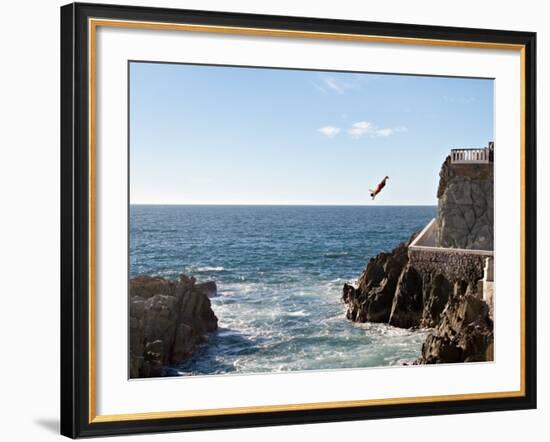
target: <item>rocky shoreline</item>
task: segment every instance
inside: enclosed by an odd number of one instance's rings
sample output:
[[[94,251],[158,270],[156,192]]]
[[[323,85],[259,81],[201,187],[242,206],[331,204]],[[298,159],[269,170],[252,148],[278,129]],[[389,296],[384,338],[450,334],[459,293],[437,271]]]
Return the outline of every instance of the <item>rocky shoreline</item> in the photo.
[[[493,359],[493,322],[489,315],[489,307],[481,298],[479,284],[459,279],[449,280],[444,275],[418,271],[408,260],[407,247],[414,238],[414,234],[409,241],[401,244],[388,253],[381,253],[370,260],[357,282],[356,286],[345,284],[341,298],[346,308],[346,319],[356,322],[373,322],[384,323],[401,328],[432,328],[423,345],[421,355],[414,363],[421,364],[466,362],[473,361],[488,361]]]
[[[156,377],[166,375],[168,366],[181,362],[191,356],[197,346],[208,340],[207,333],[217,330],[218,320],[212,309],[209,297],[216,296],[217,290],[215,282],[196,283],[195,278],[182,275],[175,281],[153,276],[141,276],[130,280],[129,300],[130,368],[130,378]]]

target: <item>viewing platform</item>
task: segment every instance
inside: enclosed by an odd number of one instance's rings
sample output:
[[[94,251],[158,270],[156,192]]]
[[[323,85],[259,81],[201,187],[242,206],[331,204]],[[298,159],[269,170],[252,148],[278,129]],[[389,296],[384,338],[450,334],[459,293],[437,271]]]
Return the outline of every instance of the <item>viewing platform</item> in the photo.
[[[436,218],[433,218],[418,235],[409,246],[409,251],[416,253],[454,253],[466,255],[470,255],[484,257],[493,257],[494,251],[492,250],[482,250],[458,248],[438,247],[436,239],[437,227]]]
[[[481,148],[461,148],[451,149],[451,153],[450,156],[451,160],[451,164],[478,164],[489,163],[493,162],[494,142],[489,142],[487,147]]]
[[[408,252],[410,263],[421,272],[444,275],[449,281],[461,280],[473,283],[484,281],[483,290],[485,298],[485,282],[493,282],[493,264],[494,260],[492,223],[493,209],[493,170],[494,142],[490,141],[486,147],[471,149],[452,149],[449,156],[451,161],[445,161],[440,172],[440,186],[438,192],[438,205],[437,218],[432,219],[409,245]]]

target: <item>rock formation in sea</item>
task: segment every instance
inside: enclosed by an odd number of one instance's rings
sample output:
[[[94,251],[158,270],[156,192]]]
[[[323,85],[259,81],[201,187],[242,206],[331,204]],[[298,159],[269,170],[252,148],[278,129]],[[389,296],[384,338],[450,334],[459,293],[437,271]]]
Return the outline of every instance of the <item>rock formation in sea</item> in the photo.
[[[445,309],[441,319],[433,332],[429,334],[422,348],[422,354],[417,362],[422,364],[433,363],[458,362],[476,362],[493,360],[493,323],[488,314],[488,306],[468,285],[464,291],[464,285],[458,284]]]
[[[342,300],[347,305],[346,318],[355,322],[389,322],[392,315],[392,308],[398,285],[408,260],[406,244],[401,244],[389,253],[381,253],[370,260],[358,281],[357,287],[348,284],[344,285]]]
[[[493,360],[492,269],[489,283],[487,279],[487,267],[492,268],[493,228],[493,162],[475,163],[452,162],[450,155],[442,165],[438,194],[438,206],[437,217],[421,232],[417,232],[406,242],[399,245],[390,252],[382,252],[371,259],[355,285],[344,284],[342,299],[346,308],[346,319],[357,322],[380,322],[403,328],[431,328],[422,349],[422,353],[416,364],[479,361]]]
[[[199,344],[207,340],[207,333],[216,330],[218,320],[211,307],[209,297],[215,296],[217,292],[215,282],[196,283],[195,279],[182,274],[176,281],[152,276],[142,276],[130,280],[129,300],[130,366],[130,378],[163,376],[166,366],[180,362],[188,358]]]
[[[342,299],[346,307],[346,318],[355,322],[370,322],[387,323],[396,327],[404,328],[423,327],[432,327],[439,323],[439,319],[452,291],[452,286],[446,278],[441,275],[432,275],[428,273],[420,273],[409,263],[408,248],[415,235],[409,241],[400,244],[389,253],[383,252],[370,259],[369,263],[357,281],[357,288],[349,284],[344,284]]]

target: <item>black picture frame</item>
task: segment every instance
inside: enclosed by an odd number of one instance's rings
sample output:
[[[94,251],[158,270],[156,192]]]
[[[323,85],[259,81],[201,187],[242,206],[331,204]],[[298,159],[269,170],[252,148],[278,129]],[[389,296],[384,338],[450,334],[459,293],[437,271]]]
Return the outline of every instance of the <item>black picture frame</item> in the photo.
[[[325,19],[140,7],[72,3],[61,8],[61,267],[61,434],[72,438],[90,436],[245,427],[433,415],[536,408],[536,145],[536,33],[524,32]],[[524,289],[525,293],[524,362],[524,396],[347,407],[190,417],[173,417],[96,422],[90,419],[90,351],[89,344],[90,322],[89,289],[90,278],[89,207],[90,190],[89,181],[89,85],[88,81],[89,39],[88,18],[96,18],[167,23],[177,23],[344,34],[367,35],[452,41],[522,45],[524,49],[524,165],[524,242]]]

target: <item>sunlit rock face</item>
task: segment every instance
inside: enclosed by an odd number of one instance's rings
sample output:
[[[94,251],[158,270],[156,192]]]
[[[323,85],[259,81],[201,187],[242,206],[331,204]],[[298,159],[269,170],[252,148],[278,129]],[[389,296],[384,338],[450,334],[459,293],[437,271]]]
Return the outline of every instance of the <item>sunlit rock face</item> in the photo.
[[[449,156],[443,164],[440,174],[440,181],[438,191],[437,242],[439,247],[449,247],[469,249],[493,250],[493,207],[494,203],[493,180],[493,163],[477,164],[451,164]]]

